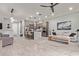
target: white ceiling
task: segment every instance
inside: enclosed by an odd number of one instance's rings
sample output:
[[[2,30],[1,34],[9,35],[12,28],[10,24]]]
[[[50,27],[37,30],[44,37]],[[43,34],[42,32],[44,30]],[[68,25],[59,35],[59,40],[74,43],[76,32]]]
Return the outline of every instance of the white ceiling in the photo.
[[[66,14],[73,12],[78,12],[79,10],[79,4],[77,3],[61,3],[54,7],[55,11],[55,15],[53,16],[51,16],[51,12],[52,13],[50,8],[48,7],[40,7],[40,5],[51,5],[48,3],[0,3],[0,16],[10,16],[11,15],[10,12],[13,7],[14,9],[14,17],[21,18],[25,19],[31,17],[29,16],[37,17],[37,20],[39,16],[41,19],[45,19],[44,15],[45,17],[47,14],[48,17],[52,17]],[[41,16],[36,15],[36,12],[39,12],[43,15]],[[71,7],[74,9],[72,11],[68,11],[70,10],[67,8]]]

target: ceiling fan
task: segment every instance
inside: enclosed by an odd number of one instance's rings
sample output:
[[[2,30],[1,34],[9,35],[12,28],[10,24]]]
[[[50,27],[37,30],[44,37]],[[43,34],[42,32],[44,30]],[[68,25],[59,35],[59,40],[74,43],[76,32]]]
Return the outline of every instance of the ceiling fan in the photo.
[[[10,12],[13,13],[14,11],[13,7]]]
[[[42,7],[50,7],[53,13],[54,13],[54,7],[60,3],[50,3],[51,5],[50,6],[40,5]]]

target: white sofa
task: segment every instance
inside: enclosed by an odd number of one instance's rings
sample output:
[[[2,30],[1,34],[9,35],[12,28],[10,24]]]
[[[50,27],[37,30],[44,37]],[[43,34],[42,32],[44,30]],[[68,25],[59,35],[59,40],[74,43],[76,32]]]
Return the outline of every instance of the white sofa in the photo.
[[[48,36],[48,40],[53,40],[53,41],[62,40],[64,42],[68,44],[70,43],[70,37],[69,36],[64,36],[64,35],[50,35]],[[63,40],[64,40],[64,41]]]

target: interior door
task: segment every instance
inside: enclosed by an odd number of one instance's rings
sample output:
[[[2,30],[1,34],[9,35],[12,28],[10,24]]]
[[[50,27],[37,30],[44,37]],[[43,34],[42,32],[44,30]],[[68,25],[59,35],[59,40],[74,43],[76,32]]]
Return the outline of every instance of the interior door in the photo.
[[[19,36],[20,30],[19,26],[20,28],[19,23],[13,23],[12,25],[13,35],[15,36]]]

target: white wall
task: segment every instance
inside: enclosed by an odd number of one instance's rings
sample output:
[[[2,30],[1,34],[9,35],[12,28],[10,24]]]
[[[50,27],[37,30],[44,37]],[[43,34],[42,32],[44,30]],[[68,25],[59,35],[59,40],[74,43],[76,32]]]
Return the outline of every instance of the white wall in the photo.
[[[15,36],[20,36],[20,34],[23,34],[24,37],[24,20],[17,20],[17,21],[12,23],[12,27],[13,33]],[[22,23],[19,22],[22,21]]]
[[[16,22],[12,23],[12,25],[13,35],[18,36],[19,36],[20,29],[19,31],[20,28],[19,23],[20,22]]]
[[[0,29],[0,32],[3,33],[7,33],[12,34],[12,26],[9,18],[4,17],[0,17],[0,23],[2,23],[2,29]],[[10,28],[8,30],[7,25],[8,24],[10,24]]]
[[[12,24],[11,19],[9,17],[0,17],[0,23],[2,23],[2,29],[0,29],[0,33],[3,33],[3,34],[10,34],[10,36],[17,35],[17,36],[20,36],[20,20],[22,21],[22,32],[24,34],[24,20],[23,19],[22,20],[21,19],[16,21],[16,22],[13,22]],[[7,28],[7,24],[10,24],[10,26],[11,28],[9,29]],[[16,19],[15,19],[16,20]]]
[[[64,34],[66,32],[67,33],[76,32],[77,29],[79,29],[79,13],[73,13],[75,14],[66,15],[58,17],[55,18],[49,21],[49,31],[52,31],[53,29],[59,34]],[[57,30],[57,22],[63,22],[64,21],[71,21],[72,25],[71,23],[71,30]]]

